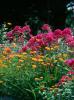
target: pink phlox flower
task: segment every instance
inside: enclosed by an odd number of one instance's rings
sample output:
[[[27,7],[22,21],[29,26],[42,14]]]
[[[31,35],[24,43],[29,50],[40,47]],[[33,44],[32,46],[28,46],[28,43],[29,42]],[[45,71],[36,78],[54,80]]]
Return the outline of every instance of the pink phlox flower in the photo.
[[[28,25],[25,26],[21,29],[25,32],[31,32],[30,26]]]
[[[22,47],[22,51],[25,52],[27,49],[28,51],[28,46],[26,45]]]
[[[33,45],[36,41],[36,36],[34,36],[31,38],[30,39],[27,44],[29,46]]]
[[[63,76],[62,77],[60,81],[62,83],[63,82],[72,80],[69,76],[65,75]]]
[[[44,34],[41,33],[37,35],[36,38],[38,39],[42,39]]]
[[[72,35],[72,32],[70,28],[65,28],[62,32],[62,36],[66,37],[68,35]]]
[[[14,32],[11,31],[7,32],[6,36],[8,40],[9,39],[13,39],[13,33]]]
[[[74,47],[74,36],[67,36],[65,40],[66,44],[71,47]]]
[[[65,65],[66,64],[71,67],[73,67],[74,65],[74,58],[70,59],[69,59],[65,61]]]
[[[19,26],[15,26],[13,30],[13,33],[17,33],[15,34],[19,33],[23,33],[24,32],[22,28]]]
[[[74,75],[74,71],[71,70],[70,72],[69,70],[67,74],[72,75]]]
[[[58,29],[57,28],[54,32],[54,38],[61,38],[62,36],[62,30]]]
[[[49,32],[52,31],[49,25],[48,24],[44,24],[41,28],[41,29]]]
[[[48,34],[47,32],[45,39],[46,37],[46,41],[47,40],[50,42],[54,40],[54,37],[53,32],[49,32]]]

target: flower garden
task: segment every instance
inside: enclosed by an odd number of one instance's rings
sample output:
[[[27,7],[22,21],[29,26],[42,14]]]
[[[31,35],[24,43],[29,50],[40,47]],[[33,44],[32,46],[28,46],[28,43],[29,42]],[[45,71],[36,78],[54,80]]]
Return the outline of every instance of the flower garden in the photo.
[[[66,28],[62,30],[58,29],[54,30],[52,30],[48,24],[44,24],[40,29],[40,30],[37,35],[33,36],[32,31],[29,25],[26,25],[22,27],[20,26],[16,26],[8,31],[7,32],[7,28],[1,27],[0,30],[0,98],[1,98],[8,97],[6,98],[12,97],[9,99],[0,99],[1,100],[73,100],[74,98],[74,38],[72,30],[70,28]]]

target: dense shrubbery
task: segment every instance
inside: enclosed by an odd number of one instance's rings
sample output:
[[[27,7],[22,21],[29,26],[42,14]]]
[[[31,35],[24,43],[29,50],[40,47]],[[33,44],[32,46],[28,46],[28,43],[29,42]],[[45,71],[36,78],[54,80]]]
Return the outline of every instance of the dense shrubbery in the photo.
[[[74,86],[74,50],[73,52],[74,46],[74,37],[70,28],[66,28],[63,30],[57,29],[53,31],[51,30],[50,26],[46,24],[41,27],[41,31],[35,36],[32,35],[30,27],[28,25],[23,27],[17,26],[12,30],[11,31],[6,33],[5,36],[5,44],[0,44],[0,95],[3,96],[10,96],[15,98],[15,100],[58,100],[73,100],[73,96],[74,96],[73,92]]]

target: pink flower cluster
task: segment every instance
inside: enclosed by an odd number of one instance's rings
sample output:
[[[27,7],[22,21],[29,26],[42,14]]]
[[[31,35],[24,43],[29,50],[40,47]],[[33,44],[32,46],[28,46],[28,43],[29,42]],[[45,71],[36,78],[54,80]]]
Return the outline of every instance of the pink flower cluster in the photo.
[[[71,38],[72,34],[71,29],[69,28],[65,28],[63,31],[59,29],[58,29],[53,32],[49,32],[45,34],[41,33],[35,36],[31,36],[33,37],[28,41],[27,46],[29,48],[33,50],[37,50],[42,47],[47,46],[48,46],[55,41],[56,43],[59,38],[64,38],[65,41],[67,41],[70,36]]]
[[[52,32],[50,32],[46,34],[42,34],[42,33],[37,35],[37,36],[32,37],[28,42],[27,46],[33,50],[37,50],[42,47],[50,45],[48,44],[50,43],[54,40],[54,36]]]
[[[32,37],[28,42],[26,46],[22,47],[22,50],[25,51],[30,48],[30,49],[35,51],[40,49],[42,47],[48,46],[50,42],[50,45],[52,41],[53,43],[54,37],[54,36],[52,32],[46,34],[42,34],[42,33]]]
[[[65,61],[65,64],[69,66],[74,70],[74,58],[70,59],[69,59]]]
[[[24,39],[24,32],[28,32],[26,33],[30,34],[31,30],[29,26],[30,25],[27,25],[23,27],[17,26],[15,26],[14,29],[6,34],[8,40],[12,40],[16,37],[14,36],[17,35],[19,39],[20,38],[22,37],[20,36],[23,36],[22,39],[23,37]]]
[[[67,75],[63,75],[59,82],[56,84],[59,86],[63,84],[64,82],[71,81],[73,79]]]
[[[72,80],[69,76],[66,75],[62,76],[62,77],[60,81],[63,82]]]
[[[71,47],[74,47],[74,36],[68,36],[66,39],[66,44]]]
[[[23,33],[26,32],[31,32],[30,26],[28,25],[25,26],[21,28],[20,26],[15,26],[13,30],[13,32]]]
[[[45,24],[40,28],[44,31],[51,32],[51,28],[50,27],[48,24]]]
[[[56,42],[59,38],[63,38],[65,43],[69,46],[72,47],[74,47],[74,35],[73,37],[72,32],[70,28],[65,28],[63,31],[59,29],[56,29],[54,32],[54,37]]]
[[[74,75],[74,71],[68,71],[68,73],[66,74],[70,75]]]
[[[70,28],[65,28],[64,30],[56,29],[54,32],[55,37],[58,38],[65,38],[69,36],[72,36],[72,33]]]

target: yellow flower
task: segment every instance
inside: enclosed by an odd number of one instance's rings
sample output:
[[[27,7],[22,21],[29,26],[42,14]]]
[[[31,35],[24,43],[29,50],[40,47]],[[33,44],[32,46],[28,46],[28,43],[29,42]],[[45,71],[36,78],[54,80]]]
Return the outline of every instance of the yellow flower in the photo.
[[[67,57],[68,55],[67,54],[63,54],[63,57]]]
[[[24,52],[21,54],[25,55],[28,53]]]
[[[47,47],[44,48],[49,51],[51,50],[51,48]]]
[[[41,55],[37,55],[39,56],[36,56],[36,58],[43,58],[45,57]]]
[[[4,61],[0,60],[0,64],[4,63],[2,62]]]
[[[58,46],[54,46],[54,49],[58,49],[60,47]]]
[[[43,59],[38,59],[39,62],[43,62]]]
[[[33,61],[38,61],[38,59],[36,58],[32,58]]]
[[[38,67],[36,65],[32,65],[33,70],[34,69]]]
[[[58,60],[54,60],[54,63],[58,62],[56,61]]]
[[[50,63],[47,63],[47,65],[50,65]]]
[[[9,54],[5,51],[3,51],[3,55],[5,55],[5,56]]]
[[[64,59],[63,58],[59,58],[60,61],[64,61]]]
[[[51,47],[50,50],[54,50],[55,49]]]
[[[48,65],[43,62],[41,62],[42,65],[46,66]]]
[[[30,54],[36,54],[36,51],[30,51]]]

